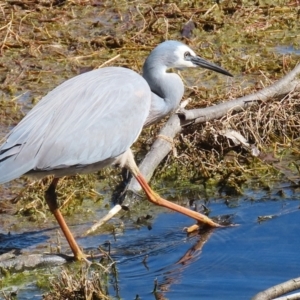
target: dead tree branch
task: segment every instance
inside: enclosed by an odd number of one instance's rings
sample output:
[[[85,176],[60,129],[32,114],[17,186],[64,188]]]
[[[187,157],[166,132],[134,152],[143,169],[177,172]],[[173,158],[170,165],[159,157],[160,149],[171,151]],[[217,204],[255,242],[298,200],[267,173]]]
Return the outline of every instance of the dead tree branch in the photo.
[[[266,290],[259,293],[252,298],[252,300],[262,300],[275,299],[275,298],[290,292],[300,289],[300,277],[299,277],[287,281],[269,288]],[[289,299],[300,299],[298,298],[286,298]]]
[[[193,124],[206,122],[215,119],[222,117],[231,111],[238,112],[245,109],[258,102],[264,102],[270,99],[281,99],[285,96],[292,91],[300,89],[300,81],[295,78],[300,74],[300,63],[294,69],[281,79],[270,86],[263,89],[253,94],[229,101],[226,101],[217,105],[201,109],[186,110],[182,110],[179,115],[182,120],[182,126],[193,122]]]

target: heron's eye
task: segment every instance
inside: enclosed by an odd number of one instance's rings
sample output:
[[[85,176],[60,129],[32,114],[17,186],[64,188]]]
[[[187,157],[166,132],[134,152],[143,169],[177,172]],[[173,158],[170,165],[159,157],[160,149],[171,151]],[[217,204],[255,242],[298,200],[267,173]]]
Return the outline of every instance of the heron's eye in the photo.
[[[188,51],[184,53],[184,57],[186,60],[190,58],[191,55],[189,51]]]

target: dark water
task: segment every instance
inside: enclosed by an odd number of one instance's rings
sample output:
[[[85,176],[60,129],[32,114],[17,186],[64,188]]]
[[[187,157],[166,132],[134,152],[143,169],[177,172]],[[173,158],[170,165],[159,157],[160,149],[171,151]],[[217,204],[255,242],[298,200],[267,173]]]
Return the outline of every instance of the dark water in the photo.
[[[136,295],[143,299],[249,299],[262,290],[292,278],[300,276],[300,266],[299,207],[298,190],[283,186],[271,192],[267,191],[253,190],[248,191],[247,195],[231,199],[228,206],[223,199],[214,199],[208,205],[214,215],[232,215],[232,219],[238,226],[206,231],[189,237],[182,231],[183,228],[193,224],[191,220],[176,213],[162,211],[151,223],[151,231],[146,226],[136,229],[133,225],[126,226],[124,232],[116,235],[116,240],[110,235],[98,235],[79,239],[79,243],[85,248],[94,247],[110,239],[114,258],[117,262],[118,276],[110,278],[109,294],[117,299],[135,299]],[[18,299],[41,299],[42,292],[32,283],[19,288]],[[37,244],[39,239],[36,232],[26,233],[26,239],[32,238]],[[273,216],[265,221],[258,223],[258,216]],[[157,293],[152,293],[155,279],[157,279]],[[41,243],[48,233],[45,229],[41,234]],[[148,255],[146,262],[142,260]],[[284,196],[277,192],[283,191]]]
[[[157,278],[160,289],[159,293],[170,299],[249,299],[258,292],[271,286],[300,275],[300,260],[299,253],[300,239],[298,234],[299,224],[299,201],[292,200],[251,202],[241,200],[240,206],[233,208],[227,208],[223,203],[217,203],[210,206],[213,211],[219,214],[235,214],[234,220],[240,225],[233,228],[220,229],[191,238],[187,238],[181,231],[182,227],[186,226],[189,221],[184,217],[169,213],[161,214],[156,220],[151,231],[145,229],[138,232],[133,232],[125,237],[119,238],[118,247],[124,249],[130,246],[133,252],[140,249],[142,253],[124,257],[117,257],[120,261],[118,265],[119,275],[119,295],[125,299],[133,299],[137,293],[142,299],[156,299],[152,293],[154,279]],[[257,223],[257,215],[278,214],[278,217],[262,223]],[[141,261],[145,254],[149,255],[146,268]],[[110,291],[113,296],[114,291]]]

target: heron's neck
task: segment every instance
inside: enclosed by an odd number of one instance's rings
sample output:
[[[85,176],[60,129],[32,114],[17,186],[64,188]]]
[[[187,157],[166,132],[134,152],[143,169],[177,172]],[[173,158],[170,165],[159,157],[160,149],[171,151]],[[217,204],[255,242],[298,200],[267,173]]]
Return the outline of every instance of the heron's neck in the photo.
[[[154,64],[148,65],[147,60],[143,68],[143,76],[148,83],[152,92],[157,95],[156,99],[161,99],[162,103],[159,105],[163,105],[164,115],[166,115],[170,112],[177,108],[183,96],[184,90],[184,86],[182,81],[178,75],[174,73],[167,73],[165,66],[158,66]]]

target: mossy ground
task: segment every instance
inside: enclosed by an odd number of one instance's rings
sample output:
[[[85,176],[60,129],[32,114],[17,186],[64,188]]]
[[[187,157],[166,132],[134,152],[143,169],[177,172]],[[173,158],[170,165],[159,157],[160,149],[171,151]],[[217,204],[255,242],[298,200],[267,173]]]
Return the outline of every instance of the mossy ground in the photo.
[[[277,1],[176,1],[146,2],[142,1],[52,0],[7,0],[0,3],[0,137],[4,136],[42,96],[66,79],[86,71],[103,66],[113,65],[129,67],[139,73],[145,58],[154,46],[166,39],[183,40],[204,58],[216,62],[234,74],[234,79],[228,79],[210,72],[199,70],[181,73],[186,85],[185,99],[190,96],[193,100],[187,108],[204,107],[254,92],[282,77],[296,65],[298,57],[294,54],[300,49],[300,12],[297,0]],[[228,115],[219,120],[187,128],[175,141],[177,157],[171,153],[158,169],[152,182],[160,191],[174,198],[190,193],[209,197],[224,187],[235,193],[242,193],[244,187],[254,179],[259,180],[262,186],[268,186],[272,180],[284,177],[291,178],[292,174],[252,157],[241,148],[233,145],[225,138],[215,138],[215,131],[224,128],[236,129],[262,150],[281,160],[286,170],[289,165],[295,181],[298,173],[299,141],[299,95],[293,92],[281,101],[273,101],[258,105],[240,114]],[[34,222],[48,212],[43,201],[43,192],[49,183],[48,179],[33,183],[27,179],[21,179],[0,188],[1,198],[18,200],[15,206],[6,203],[1,205],[1,213],[6,214],[18,211],[25,218]],[[66,204],[69,199],[78,199],[65,206],[62,212],[71,214],[81,211],[78,203],[87,198],[97,201],[103,197],[94,191],[96,182],[105,179],[106,185],[114,186],[121,178],[116,171],[105,170],[96,174],[66,178],[60,183],[59,190],[61,202]],[[153,141],[162,124],[158,124],[145,130],[134,148],[141,158]],[[169,188],[176,185],[176,191]]]

